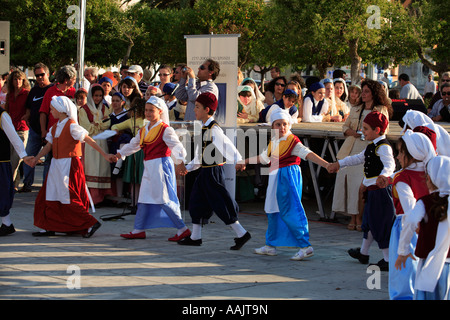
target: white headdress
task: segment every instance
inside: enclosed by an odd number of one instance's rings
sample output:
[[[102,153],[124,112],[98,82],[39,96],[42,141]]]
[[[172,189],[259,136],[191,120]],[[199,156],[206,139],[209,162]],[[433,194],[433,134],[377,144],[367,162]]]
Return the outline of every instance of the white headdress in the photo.
[[[59,112],[67,114],[69,118],[73,120],[77,123],[78,123],[77,116],[77,108],[73,102],[72,103],[71,99],[65,96],[53,96],[51,101],[51,105]]]

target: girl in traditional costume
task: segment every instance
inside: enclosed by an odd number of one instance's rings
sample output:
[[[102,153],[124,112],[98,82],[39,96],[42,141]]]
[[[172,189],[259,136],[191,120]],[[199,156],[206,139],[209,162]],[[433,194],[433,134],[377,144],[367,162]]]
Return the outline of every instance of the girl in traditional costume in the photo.
[[[83,154],[84,162],[84,167],[87,185],[89,188],[94,204],[101,203],[106,195],[113,195],[111,188],[111,172],[109,163],[101,157],[99,153],[88,145],[85,145]],[[104,90],[100,85],[95,84],[90,87],[87,97],[87,104],[79,108],[79,124],[87,131],[90,136],[94,136],[110,128],[110,121],[103,121],[109,119],[110,109],[103,103],[104,95]],[[96,143],[102,148],[105,153],[108,152],[108,144],[106,139],[97,139]]]
[[[43,230],[32,234],[36,236],[48,236],[55,235],[55,232],[72,233],[82,233],[84,237],[91,237],[101,224],[89,213],[90,196],[86,184],[84,170],[80,159],[82,155],[81,142],[83,141],[102,155],[107,162],[112,161],[115,157],[104,152],[88,134],[86,130],[77,123],[77,108],[70,99],[64,96],[57,97],[53,96],[50,107],[52,116],[59,121],[52,126],[46,136],[47,144],[34,159],[34,164],[51,150],[53,154],[48,174],[36,198],[34,214],[34,224]]]
[[[144,172],[142,178],[134,226],[134,230],[121,236],[127,239],[146,239],[146,229],[166,227],[173,227],[177,228],[177,234],[168,241],[178,241],[192,234],[181,218],[180,204],[177,195],[177,191],[174,163],[171,158],[171,154],[179,165],[183,164],[186,152],[173,128],[161,120],[161,116],[167,107],[162,99],[152,96],[145,105],[145,117],[148,122],[129,143],[119,149],[115,157],[119,158],[130,155],[142,149],[144,156]]]
[[[410,258],[414,260],[418,257],[419,259],[416,273],[414,299],[419,300],[450,300],[450,228],[449,212],[450,176],[450,158],[446,156],[436,156],[427,163],[426,170],[426,182],[431,193],[419,199],[413,209],[405,213],[402,220],[403,225],[398,248],[398,257],[394,267],[399,269],[404,268],[406,261]],[[419,227],[417,244],[414,255],[410,252],[410,243],[413,236],[416,232]]]
[[[402,227],[402,218],[404,213],[413,209],[418,199],[428,194],[429,192],[425,179],[425,166],[428,161],[436,155],[435,149],[429,138],[424,134],[407,130],[397,143],[398,154],[397,158],[402,168],[394,175],[392,192],[396,218],[392,227],[389,246],[389,262],[391,265],[389,268],[389,294],[391,300],[412,300],[414,292],[414,282],[417,264],[415,261],[409,260],[404,269],[400,271],[395,269],[394,266],[397,256],[398,244]],[[410,247],[412,253],[416,249],[417,235],[411,238]]]
[[[277,255],[276,247],[280,246],[295,247],[301,248],[290,260],[302,260],[313,255],[313,249],[309,241],[308,221],[301,201],[302,185],[302,177],[300,167],[300,159],[312,161],[317,164],[326,167],[329,163],[318,156],[302,144],[297,136],[291,133],[290,128],[292,119],[288,111],[278,108],[271,115],[272,128],[275,134],[272,138],[266,150],[259,156],[245,160],[245,164],[256,163],[270,164],[270,172],[265,204],[265,211],[268,217],[268,228],[266,234],[266,245],[255,250],[255,254],[270,255]]]

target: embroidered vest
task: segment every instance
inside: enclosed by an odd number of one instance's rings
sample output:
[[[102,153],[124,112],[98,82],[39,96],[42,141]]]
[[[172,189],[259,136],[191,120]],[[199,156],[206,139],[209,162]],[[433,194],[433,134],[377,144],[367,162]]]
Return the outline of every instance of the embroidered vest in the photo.
[[[268,149],[268,155],[271,161],[270,168],[270,172],[276,169],[293,165],[300,165],[301,161],[300,157],[291,154],[292,151],[296,144],[300,142],[299,138],[293,134],[290,134],[287,139],[280,142],[276,149],[272,151],[273,147],[272,146],[272,142],[269,142]]]
[[[212,142],[212,133],[211,129],[215,126],[220,127],[217,122],[213,119],[208,126],[203,126],[202,129],[202,167],[212,167],[222,165],[226,163],[225,159],[218,149],[216,148]]]
[[[164,132],[168,126],[166,123],[162,122],[160,124],[154,127],[145,135],[145,128],[141,128],[140,133],[140,146],[144,153],[144,160],[150,160],[158,158],[167,157],[171,156],[171,151],[164,141],[163,136]]]
[[[0,121],[0,162],[9,162],[10,160],[10,142],[8,138],[1,125],[1,119]],[[0,117],[2,116],[3,112],[7,112],[2,108],[0,106]]]
[[[426,259],[429,253],[434,249],[436,240],[436,236],[439,222],[434,216],[427,214],[427,223],[423,219],[419,225],[419,231],[417,243],[415,253],[416,256],[422,259]],[[433,203],[433,198],[437,196],[436,192],[428,195],[421,198],[425,206],[425,210],[428,214]],[[450,256],[450,249],[447,254],[448,259]]]
[[[312,94],[307,94],[305,98],[308,97],[310,98],[313,105],[312,110],[312,115],[320,115],[325,99],[320,100],[317,106],[316,107],[315,102],[313,95],[312,97]]]
[[[410,186],[413,192],[415,200],[417,200],[424,196],[430,194],[427,185],[426,186],[425,174],[423,171],[402,170],[395,174],[393,181],[392,196],[393,194],[393,201],[396,212],[396,216],[404,213],[404,209],[402,208],[398,194],[396,190],[396,184],[399,182],[403,182]]]
[[[373,178],[379,176],[384,166],[380,158],[376,153],[378,148],[382,145],[390,145],[387,139],[383,139],[375,143],[371,143],[367,146],[364,154],[365,158],[364,167],[364,173],[366,178]]]
[[[86,105],[81,106],[86,112],[89,122],[93,123],[94,117],[88,106],[88,105],[84,104]],[[102,105],[102,110],[101,110],[103,115],[105,115],[105,111],[107,107],[103,104]]]
[[[55,136],[57,124],[54,124],[50,130],[53,137],[52,150],[53,158],[58,159],[64,158],[81,157],[82,153],[81,142],[78,140],[73,139],[70,133],[70,125],[76,122],[71,119],[69,119],[64,126],[59,137],[57,139]]]

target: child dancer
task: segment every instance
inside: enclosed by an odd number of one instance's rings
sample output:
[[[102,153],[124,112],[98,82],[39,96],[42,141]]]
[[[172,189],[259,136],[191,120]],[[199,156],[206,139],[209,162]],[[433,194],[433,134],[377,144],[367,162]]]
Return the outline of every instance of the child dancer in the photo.
[[[0,202],[0,215],[2,223],[0,229],[0,236],[5,236],[14,233],[15,229],[11,221],[10,214],[10,208],[12,207],[14,196],[14,185],[12,177],[12,170],[10,162],[10,144],[15,149],[19,157],[24,160],[27,165],[32,165],[30,161],[32,157],[27,157],[23,142],[17,134],[11,118],[7,112],[2,108],[0,106],[0,195],[1,193]]]
[[[270,255],[277,255],[276,246],[300,247],[299,251],[290,260],[302,260],[313,255],[313,249],[309,241],[308,221],[301,202],[302,184],[302,177],[300,167],[300,158],[311,161],[326,168],[328,162],[318,156],[302,144],[297,136],[291,133],[290,128],[292,119],[288,111],[279,108],[271,114],[270,121],[275,134],[272,138],[266,150],[259,156],[245,160],[245,164],[258,162],[271,165],[265,204],[265,211],[268,217],[268,228],[266,234],[266,245],[255,250],[255,254]],[[243,168],[238,165],[237,169]]]
[[[178,241],[192,234],[181,218],[180,206],[176,191],[176,179],[174,165],[171,155],[171,151],[178,165],[184,167],[183,161],[186,156],[186,152],[174,130],[161,120],[161,116],[167,107],[162,99],[153,96],[145,103],[145,116],[149,123],[139,130],[138,134],[127,144],[120,148],[116,154],[117,158],[130,155],[142,149],[144,154],[144,172],[142,176],[136,215],[135,219],[134,230],[127,234],[121,234],[121,237],[128,239],[146,239],[145,229],[165,227],[177,227],[177,234],[168,241]]]
[[[341,167],[361,164],[364,163],[364,174],[363,185],[367,187],[367,191],[366,201],[364,209],[362,229],[364,233],[363,240],[361,248],[351,249],[348,252],[351,257],[358,259],[360,263],[365,264],[369,263],[369,250],[372,243],[375,239],[384,256],[377,264],[382,271],[388,271],[390,233],[394,217],[394,209],[391,190],[392,189],[388,182],[395,169],[395,162],[392,149],[384,134],[388,126],[388,120],[386,116],[379,112],[375,111],[368,114],[363,121],[362,130],[367,140],[372,141],[361,153],[347,157],[329,165],[328,170],[330,173],[335,172]]]
[[[394,265],[397,258],[398,243],[402,226],[401,220],[404,213],[410,211],[415,205],[417,200],[429,193],[425,179],[425,166],[428,161],[436,155],[435,150],[429,138],[424,133],[417,133],[407,130],[397,143],[398,154],[397,158],[400,164],[403,169],[396,173],[393,180],[393,200],[395,208],[396,217],[391,231],[389,249],[389,294],[391,300],[412,300],[414,292],[414,282],[417,264],[413,261],[409,259],[405,269],[400,271],[395,269]],[[414,252],[416,246],[417,236],[413,236],[410,243],[411,252]]]
[[[426,179],[427,185],[430,190],[430,194],[419,199],[414,208],[403,216],[403,228],[401,232],[398,250],[399,255],[395,264],[396,268],[400,269],[405,266],[407,258],[416,259],[410,251],[410,242],[418,227],[419,231],[415,254],[419,259],[415,283],[414,300],[450,300],[450,228],[449,211],[450,175],[450,158],[445,156],[436,156],[429,161],[426,167]]]
[[[242,160],[241,156],[235,147],[225,134],[214,119],[213,115],[218,105],[217,97],[211,93],[207,92],[199,95],[196,100],[194,110],[197,120],[201,120],[203,124],[202,131],[202,149],[196,148],[195,158],[179,173],[184,175],[189,171],[200,168],[200,171],[194,183],[191,193],[189,204],[189,212],[191,216],[193,224],[192,235],[177,242],[181,245],[200,246],[202,242],[201,230],[203,222],[211,217],[214,211],[217,215],[226,225],[230,225],[237,235],[234,246],[230,247],[230,250],[239,250],[251,237],[250,233],[245,230],[239,222],[237,217],[239,208],[237,204],[231,196],[225,186],[225,180],[223,166],[226,160],[236,163]]]
[[[88,136],[88,132],[77,123],[77,108],[70,99],[64,96],[58,97],[54,96],[51,101],[51,110],[52,116],[59,121],[52,126],[46,136],[47,144],[34,159],[33,167],[41,157],[52,151],[53,156],[47,177],[36,199],[34,214],[34,224],[44,230],[33,233],[33,236],[51,236],[58,232],[70,233],[75,232],[81,232],[85,238],[91,237],[101,225],[89,212],[89,206],[90,196],[87,189],[84,171],[80,158],[82,154],[81,147],[81,141],[85,142],[98,152],[109,162],[113,160],[114,155],[108,155]]]

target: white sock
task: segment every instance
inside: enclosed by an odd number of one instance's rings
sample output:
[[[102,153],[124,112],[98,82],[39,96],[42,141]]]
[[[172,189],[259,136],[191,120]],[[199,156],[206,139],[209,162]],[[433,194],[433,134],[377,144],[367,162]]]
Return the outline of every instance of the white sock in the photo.
[[[236,223],[231,224],[232,229],[234,230],[237,235],[238,238],[240,238],[245,235],[247,231],[240,225],[239,221],[234,222]]]
[[[179,236],[180,235],[188,229],[186,226],[182,228],[177,230],[177,235]]]
[[[382,249],[383,257],[386,262],[389,262],[389,248],[384,248],[386,249]]]
[[[191,237],[192,240],[198,240],[202,238],[201,232],[201,228],[202,228],[201,224],[193,224],[193,227]]]
[[[371,245],[374,240],[371,232],[369,230],[367,237],[367,239],[364,238],[362,244],[360,251],[361,254],[365,255],[369,255],[369,250]]]
[[[135,229],[130,233],[135,234],[140,233],[144,231],[145,230]]]
[[[2,218],[2,224],[6,225],[8,227],[12,224],[9,213],[7,216],[3,217]]]

